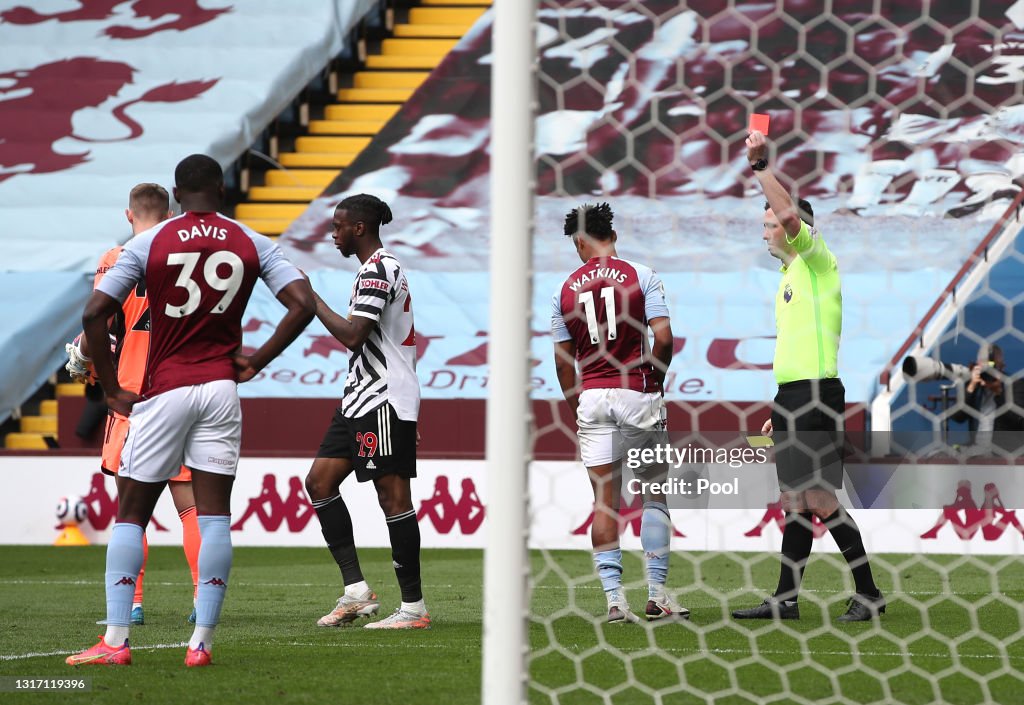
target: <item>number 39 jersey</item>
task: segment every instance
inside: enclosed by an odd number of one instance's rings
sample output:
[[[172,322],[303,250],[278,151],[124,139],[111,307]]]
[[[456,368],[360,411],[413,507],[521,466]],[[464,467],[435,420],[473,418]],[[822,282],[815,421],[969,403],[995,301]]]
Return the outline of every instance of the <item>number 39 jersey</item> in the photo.
[[[647,393],[663,391],[649,359],[648,321],[669,315],[663,283],[653,270],[643,265],[614,257],[599,258],[595,257],[571,274],[552,299],[552,332],[555,343],[573,340],[576,350],[576,357],[581,373],[583,389],[624,388]]]
[[[236,378],[232,358],[242,343],[241,319],[257,278],[262,278],[274,294],[303,275],[285,259],[279,247],[270,239],[233,220],[213,212],[188,212],[162,223],[128,241],[116,263],[95,288],[121,302],[140,280],[145,280],[151,315],[150,345],[146,373],[141,393],[150,397],[174,388]]]

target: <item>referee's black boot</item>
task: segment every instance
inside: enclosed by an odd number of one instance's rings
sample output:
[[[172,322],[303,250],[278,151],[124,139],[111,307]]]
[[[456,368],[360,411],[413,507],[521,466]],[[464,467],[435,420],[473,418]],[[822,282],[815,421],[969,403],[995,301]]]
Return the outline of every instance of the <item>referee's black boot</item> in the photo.
[[[884,613],[886,609],[886,601],[880,590],[876,596],[871,596],[857,593],[847,600],[848,609],[844,614],[837,618],[837,621],[846,622],[871,621],[872,618]]]
[[[779,601],[773,597],[764,600],[762,604],[756,607],[731,612],[734,619],[789,619],[796,620],[800,618],[798,601],[794,600]]]

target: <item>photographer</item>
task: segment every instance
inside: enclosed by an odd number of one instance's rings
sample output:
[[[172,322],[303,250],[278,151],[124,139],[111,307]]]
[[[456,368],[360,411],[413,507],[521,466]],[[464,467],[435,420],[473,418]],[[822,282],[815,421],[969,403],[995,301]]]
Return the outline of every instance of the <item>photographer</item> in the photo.
[[[1024,382],[1005,375],[1005,362],[1002,349],[997,345],[990,345],[987,361],[974,363],[970,368],[970,377],[964,389],[963,402],[957,404],[957,410],[950,419],[957,422],[967,422],[972,441],[971,455],[1011,453],[1018,456],[1024,448]]]

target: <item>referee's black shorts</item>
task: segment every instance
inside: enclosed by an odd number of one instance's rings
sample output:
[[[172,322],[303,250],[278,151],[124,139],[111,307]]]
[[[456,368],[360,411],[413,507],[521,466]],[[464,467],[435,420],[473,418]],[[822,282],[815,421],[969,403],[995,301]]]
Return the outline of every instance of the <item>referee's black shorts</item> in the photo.
[[[771,415],[775,445],[775,458],[780,489],[784,491],[799,491],[810,489],[840,490],[843,483],[842,451],[843,447],[843,416],[845,412],[845,388],[838,378],[826,379],[800,380],[780,385]]]

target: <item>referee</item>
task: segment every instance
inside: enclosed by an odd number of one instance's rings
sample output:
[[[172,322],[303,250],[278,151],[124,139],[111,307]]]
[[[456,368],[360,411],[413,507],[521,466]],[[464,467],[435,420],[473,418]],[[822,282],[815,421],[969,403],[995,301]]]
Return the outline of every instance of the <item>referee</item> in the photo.
[[[817,515],[827,527],[852,570],[857,593],[848,600],[848,610],[837,619],[842,622],[867,621],[885,611],[885,600],[875,584],[858,525],[837,500],[836,491],[842,487],[843,469],[841,456],[845,390],[838,376],[837,362],[842,320],[842,298],[837,260],[813,225],[811,204],[800,199],[798,209],[768,166],[765,135],[754,130],[746,140],[748,159],[766,197],[763,238],[771,255],[782,261],[782,278],[775,299],[777,337],[773,368],[779,386],[770,419],[762,426],[764,435],[775,435],[776,463],[786,521],[783,535],[780,577],[776,592],[757,607],[732,612],[735,619],[799,619],[798,592],[803,571],[812,548],[811,515]]]

